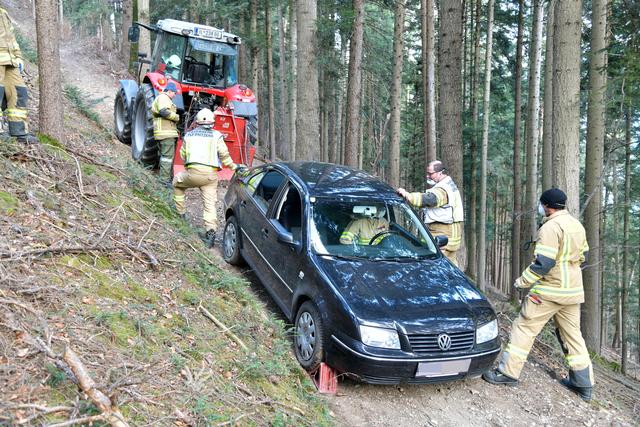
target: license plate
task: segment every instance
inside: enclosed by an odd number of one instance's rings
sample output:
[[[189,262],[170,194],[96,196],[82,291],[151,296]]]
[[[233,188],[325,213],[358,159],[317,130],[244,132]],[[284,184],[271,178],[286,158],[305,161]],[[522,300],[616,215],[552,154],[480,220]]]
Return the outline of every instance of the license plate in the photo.
[[[416,373],[416,377],[429,377],[450,376],[465,373],[468,371],[471,359],[462,359],[460,360],[454,360],[438,362],[422,362],[418,363],[418,367]]]

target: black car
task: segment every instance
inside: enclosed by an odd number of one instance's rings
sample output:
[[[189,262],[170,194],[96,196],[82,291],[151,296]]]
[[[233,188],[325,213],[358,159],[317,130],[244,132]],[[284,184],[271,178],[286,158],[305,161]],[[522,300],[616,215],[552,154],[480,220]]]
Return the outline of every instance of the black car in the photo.
[[[340,372],[352,375],[365,382],[386,384],[438,382],[479,375],[491,367],[500,350],[497,319],[492,306],[468,278],[439,251],[438,244],[446,244],[446,238],[432,238],[413,209],[387,184],[367,173],[338,165],[311,162],[269,164],[252,169],[242,177],[234,176],[225,197],[225,224],[222,255],[229,264],[248,263],[289,320],[295,325],[294,344],[296,357],[305,369],[313,372],[323,361]]]

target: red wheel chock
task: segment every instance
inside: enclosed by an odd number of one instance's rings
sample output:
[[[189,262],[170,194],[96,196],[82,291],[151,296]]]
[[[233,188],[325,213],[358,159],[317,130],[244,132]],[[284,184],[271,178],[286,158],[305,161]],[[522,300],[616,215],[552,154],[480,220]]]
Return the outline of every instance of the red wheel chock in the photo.
[[[328,365],[324,363],[321,363],[319,368],[312,376],[313,381],[319,392],[325,394],[336,394],[337,390],[337,380],[336,371]]]

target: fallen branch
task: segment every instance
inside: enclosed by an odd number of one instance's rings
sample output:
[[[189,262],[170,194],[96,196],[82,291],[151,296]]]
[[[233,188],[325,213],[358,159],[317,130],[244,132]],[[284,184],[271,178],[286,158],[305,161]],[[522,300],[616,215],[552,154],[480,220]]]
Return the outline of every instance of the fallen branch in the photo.
[[[80,254],[95,251],[101,252],[112,251],[117,248],[112,246],[108,247],[102,246],[64,246],[55,248],[51,247],[43,249],[37,249],[18,252],[0,252],[0,259],[5,259],[16,260],[28,256],[41,256],[47,254]]]
[[[210,313],[205,307],[204,308],[201,303],[198,308],[201,313],[210,320],[221,329],[226,334],[242,348],[243,350],[248,351],[247,347],[240,338],[236,335],[227,327]]]
[[[93,422],[98,421],[107,421],[104,415],[96,415],[90,416],[70,420],[60,423],[50,424],[46,427],[64,427],[73,425],[78,424],[84,424]]]
[[[91,400],[102,413],[102,419],[108,422],[115,427],[127,427],[129,426],[120,412],[106,395],[96,387],[96,384],[87,371],[83,363],[77,355],[68,345],[65,349],[63,358],[70,368],[78,380],[80,388],[86,393]]]
[[[32,409],[40,411],[26,418],[21,419],[16,423],[19,425],[29,424],[30,423],[37,418],[47,415],[59,412],[69,412],[73,410],[73,408],[68,406],[63,406],[47,407],[39,405],[33,404],[18,404],[12,405],[5,409]]]

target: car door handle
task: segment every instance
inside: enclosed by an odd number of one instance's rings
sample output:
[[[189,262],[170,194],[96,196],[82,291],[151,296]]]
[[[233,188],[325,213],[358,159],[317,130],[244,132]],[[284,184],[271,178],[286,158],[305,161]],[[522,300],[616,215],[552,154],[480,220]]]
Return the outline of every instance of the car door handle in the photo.
[[[241,207],[246,207],[247,203],[245,200],[242,200],[240,203]]]
[[[261,229],[261,230],[263,237],[263,238],[267,238],[269,233],[268,229],[264,228]]]

